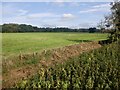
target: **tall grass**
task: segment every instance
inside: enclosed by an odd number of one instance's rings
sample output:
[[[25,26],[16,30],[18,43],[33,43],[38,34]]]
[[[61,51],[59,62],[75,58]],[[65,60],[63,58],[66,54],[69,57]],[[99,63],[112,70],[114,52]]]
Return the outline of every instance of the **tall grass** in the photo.
[[[82,90],[85,89],[103,89],[118,90],[120,82],[119,83],[120,78],[119,73],[120,67],[120,63],[119,59],[120,57],[119,48],[120,50],[119,42],[118,42],[105,46],[101,48],[88,53],[84,53],[78,57],[73,58],[65,63],[60,65],[56,65],[55,67],[51,67],[47,69],[41,68],[41,69],[36,75],[29,79],[25,80],[22,81],[15,85],[17,86],[14,87],[21,88],[55,88],[64,89],[62,88],[71,89],[76,89],[78,88]]]

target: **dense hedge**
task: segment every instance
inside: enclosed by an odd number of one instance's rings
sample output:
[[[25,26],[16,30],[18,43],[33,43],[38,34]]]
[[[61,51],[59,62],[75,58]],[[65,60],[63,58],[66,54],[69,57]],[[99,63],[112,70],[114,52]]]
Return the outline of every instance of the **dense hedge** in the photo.
[[[50,67],[49,69],[45,70],[42,68],[39,73],[35,75],[35,76],[28,80],[24,80],[16,85],[15,87],[20,88],[62,88],[73,89],[78,88],[82,90],[85,89],[96,89],[100,90],[103,89],[118,90],[120,82],[119,83],[120,78],[119,74],[120,66],[120,62],[119,57],[120,59],[120,55],[119,51],[120,47],[118,42],[115,42],[115,43],[105,46],[101,48],[88,53],[84,53],[78,57],[73,58],[65,63],[61,65],[56,65],[54,69],[54,67]]]

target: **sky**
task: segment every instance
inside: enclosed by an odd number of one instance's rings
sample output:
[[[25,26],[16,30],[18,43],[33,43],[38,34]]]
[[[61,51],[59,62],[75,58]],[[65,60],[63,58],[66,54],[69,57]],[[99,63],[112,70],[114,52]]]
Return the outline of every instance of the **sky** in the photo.
[[[9,23],[27,24],[34,25],[32,26],[45,27],[61,27],[78,28],[83,28],[96,27],[99,22],[104,19],[104,16],[109,14],[110,12],[110,2],[2,2],[0,5],[1,6],[2,4],[2,22],[0,22],[0,24]]]

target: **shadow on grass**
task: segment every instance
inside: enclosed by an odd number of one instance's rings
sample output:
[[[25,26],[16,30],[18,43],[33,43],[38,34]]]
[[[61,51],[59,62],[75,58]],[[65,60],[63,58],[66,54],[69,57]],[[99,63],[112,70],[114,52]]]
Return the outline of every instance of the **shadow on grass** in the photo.
[[[69,41],[78,42],[76,43],[87,42],[91,42],[91,40],[76,40],[66,39]]]
[[[98,42],[99,44],[103,46],[104,45],[111,44],[112,42],[112,41],[108,39],[106,40],[102,40]]]

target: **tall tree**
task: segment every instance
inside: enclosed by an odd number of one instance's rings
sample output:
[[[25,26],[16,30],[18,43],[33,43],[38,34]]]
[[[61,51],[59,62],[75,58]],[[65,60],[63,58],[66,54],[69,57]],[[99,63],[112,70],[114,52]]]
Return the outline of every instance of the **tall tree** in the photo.
[[[110,18],[108,19],[110,19],[109,22],[111,20],[112,21],[112,25],[114,29],[111,33],[111,34],[110,38],[109,36],[110,40],[114,41],[118,41],[116,40],[120,39],[120,1],[116,1],[110,4],[112,5],[111,9],[112,13]]]
[[[97,26],[100,30],[100,32],[104,32],[105,30],[105,26],[104,21],[101,20],[98,24]]]

